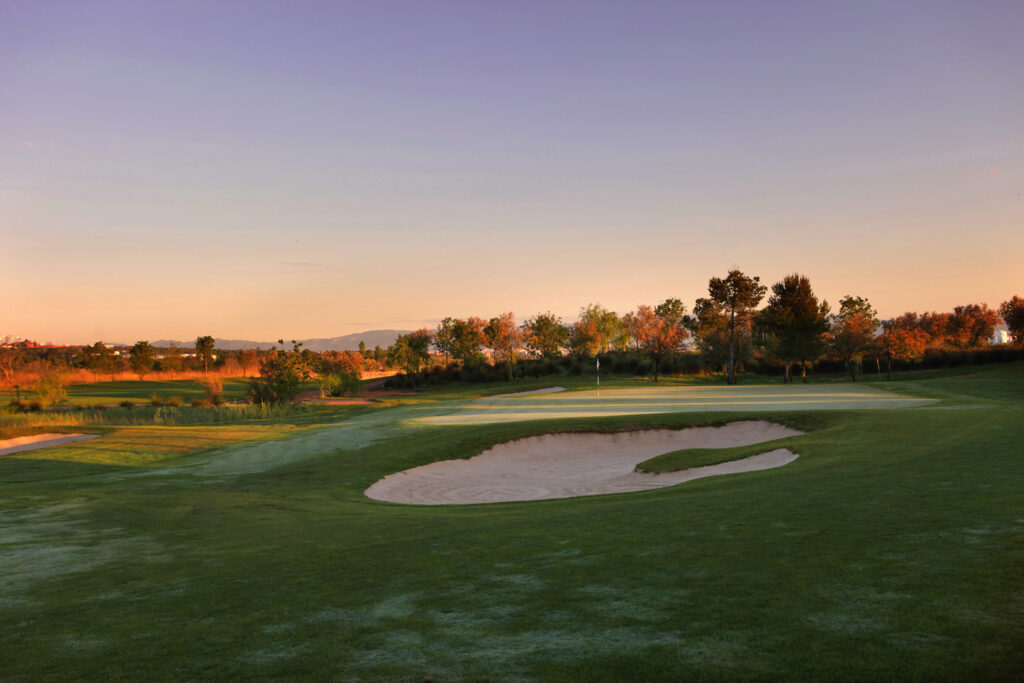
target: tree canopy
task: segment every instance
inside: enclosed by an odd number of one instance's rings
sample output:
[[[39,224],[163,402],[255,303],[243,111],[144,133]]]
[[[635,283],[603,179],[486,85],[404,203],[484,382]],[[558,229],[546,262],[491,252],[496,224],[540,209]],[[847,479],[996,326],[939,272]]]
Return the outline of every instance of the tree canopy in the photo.
[[[803,379],[806,383],[806,364],[814,361],[823,354],[827,346],[827,333],[829,329],[829,307],[827,302],[819,302],[812,290],[809,280],[804,276],[794,273],[774,285],[766,307],[761,311],[759,323],[774,340],[774,351],[784,364],[784,383],[790,382],[790,367],[795,361],[801,364]]]
[[[726,382],[731,385],[736,383],[736,354],[737,348],[745,338],[749,338],[754,310],[766,294],[766,286],[760,285],[758,276],[750,277],[735,268],[729,272],[725,278],[711,278],[708,289],[711,300],[721,307],[721,312],[728,320],[727,328],[729,344]]]

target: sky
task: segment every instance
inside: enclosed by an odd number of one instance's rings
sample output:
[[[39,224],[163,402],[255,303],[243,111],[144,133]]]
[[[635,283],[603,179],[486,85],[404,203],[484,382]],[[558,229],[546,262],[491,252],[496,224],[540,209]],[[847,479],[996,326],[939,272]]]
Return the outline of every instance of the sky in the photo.
[[[675,296],[691,307],[710,279],[736,267],[770,285],[792,271],[808,275],[816,293],[834,304],[845,294],[867,297],[883,317],[979,302],[995,307],[1024,287],[1024,2],[946,2],[727,2],[556,0],[313,2],[14,0],[0,4],[0,333],[58,344],[214,337],[262,340],[335,336],[372,329],[433,327],[441,317],[492,316],[511,310],[521,319],[549,310],[569,320],[591,302],[621,313]]]

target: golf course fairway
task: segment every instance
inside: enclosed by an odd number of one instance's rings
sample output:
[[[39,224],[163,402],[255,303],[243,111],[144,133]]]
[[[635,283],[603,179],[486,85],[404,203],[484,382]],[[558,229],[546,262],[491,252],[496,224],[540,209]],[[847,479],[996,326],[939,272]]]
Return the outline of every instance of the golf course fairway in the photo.
[[[282,417],[247,425],[74,428],[100,438],[0,456],[0,678],[7,680],[312,678],[350,680],[620,680],[849,679],[1009,680],[1024,669],[1024,363],[907,375],[884,383],[689,385],[684,381],[602,380],[601,393],[569,382],[563,392],[481,399],[482,394],[516,393],[517,383],[421,392],[376,406],[322,410],[314,422]],[[742,420],[771,422],[801,434],[770,442],[798,456],[783,467],[700,479],[665,488],[618,494],[480,505],[407,505],[371,500],[363,491],[389,475],[439,461],[471,458],[499,444],[545,434],[715,427]],[[656,471],[701,465],[709,455],[698,448],[665,455]],[[754,444],[729,449],[729,458],[744,458],[768,448]]]

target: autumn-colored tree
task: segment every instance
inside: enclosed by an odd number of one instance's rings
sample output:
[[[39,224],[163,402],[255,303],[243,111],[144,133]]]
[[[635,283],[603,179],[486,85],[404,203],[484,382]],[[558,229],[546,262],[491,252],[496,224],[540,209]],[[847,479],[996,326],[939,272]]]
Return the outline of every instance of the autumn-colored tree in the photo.
[[[19,371],[26,361],[28,356],[23,349],[14,345],[0,347],[0,386],[11,387],[15,386],[15,379]]]
[[[657,317],[652,307],[648,305],[640,305],[635,312],[628,312],[622,316],[622,321],[630,338],[630,343],[635,350],[642,351],[645,343],[652,337]]]
[[[701,353],[704,364],[726,371],[730,353],[729,317],[725,314],[722,306],[710,298],[698,298],[694,304],[692,317],[688,320],[688,325],[695,338],[696,345]],[[743,358],[749,347],[743,344],[744,338],[740,338],[738,347],[733,348],[737,358]]]
[[[1014,344],[1018,346],[1024,346],[1024,298],[1015,295],[1009,300],[1002,303],[999,308],[999,312],[1008,329]]]
[[[993,336],[995,327],[1000,321],[999,314],[984,304],[970,304],[954,307],[953,313],[949,317],[947,327],[947,333],[950,344],[959,350],[966,350],[983,346]]]
[[[517,353],[523,342],[523,333],[515,323],[513,312],[506,312],[497,317],[491,318],[484,330],[488,344],[494,352],[494,363],[504,362],[506,366],[508,380],[514,379],[517,361]]]
[[[734,269],[729,272],[725,278],[712,278],[709,282],[709,297],[721,307],[723,313],[728,319],[729,353],[727,361],[726,382],[730,385],[736,384],[736,366],[737,348],[750,337],[754,310],[766,294],[766,287],[759,284],[759,278],[747,276],[739,270]]]
[[[905,314],[899,318],[882,323],[883,332],[877,339],[877,344],[887,359],[886,378],[890,380],[893,359],[908,362],[920,359],[928,346],[929,338],[925,331],[907,319]]]
[[[325,375],[351,373],[361,376],[363,368],[363,359],[358,353],[351,351],[325,351],[315,358],[313,365],[318,375]]]
[[[623,321],[637,349],[650,356],[654,367],[654,381],[658,382],[660,367],[663,361],[680,350],[688,334],[682,325],[686,311],[679,299],[670,299],[653,309],[647,305],[638,306],[637,310],[623,315]]]
[[[766,307],[760,313],[758,323],[774,339],[774,351],[784,363],[784,383],[791,383],[790,372],[791,364],[800,362],[802,378],[805,383],[807,362],[813,363],[826,349],[827,333],[829,329],[829,307],[827,302],[819,302],[812,290],[807,277],[794,273],[774,285]]]
[[[130,352],[129,364],[141,382],[145,375],[153,371],[155,363],[155,351],[148,341],[138,341],[131,347]]]
[[[555,358],[561,355],[562,348],[567,345],[569,332],[562,319],[549,312],[543,314],[539,314],[525,321],[521,329],[524,336],[524,346],[531,355],[544,358]]]
[[[839,313],[832,316],[831,327],[831,346],[836,356],[846,365],[852,380],[856,382],[856,370],[862,359],[865,352],[872,348],[875,333],[879,325],[876,312],[866,298],[847,296],[841,300]]]
[[[590,357],[596,354],[599,346],[599,333],[594,321],[581,321],[573,322],[567,329],[567,342],[570,353],[574,356],[580,358]]]
[[[936,312],[925,312],[916,318],[916,326],[924,332],[928,338],[927,347],[935,349],[943,348],[948,345],[949,314]],[[909,329],[910,321],[908,316],[913,314],[903,314],[900,325],[905,329]]]
[[[215,339],[211,336],[201,336],[196,339],[195,348],[198,361],[202,363],[205,372],[208,373],[209,367],[216,360],[215,347]]]

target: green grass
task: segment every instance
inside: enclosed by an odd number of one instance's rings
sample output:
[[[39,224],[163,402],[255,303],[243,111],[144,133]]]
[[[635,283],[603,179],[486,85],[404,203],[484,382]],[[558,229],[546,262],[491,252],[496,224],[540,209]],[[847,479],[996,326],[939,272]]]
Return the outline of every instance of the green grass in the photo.
[[[708,466],[745,458],[779,448],[795,449],[795,444],[800,443],[792,438],[787,438],[768,442],[731,448],[683,449],[663,454],[639,463],[636,468],[638,471],[652,473],[672,472],[697,467]]]
[[[136,454],[112,457],[101,439],[0,462],[0,679],[136,679],[315,678],[378,680],[599,680],[840,679],[1013,680],[1024,670],[1024,476],[1021,364],[879,384],[941,401],[927,407],[864,411],[667,413],[431,427],[417,417],[451,414],[486,387],[458,387],[290,426],[284,421],[251,426],[260,442],[210,449],[203,436],[250,426],[107,427],[123,444],[138,437]],[[801,458],[781,469],[706,479],[642,493],[475,506],[405,506],[369,501],[361,492],[381,476],[427,462],[473,455],[500,441],[555,430],[608,430],[712,424],[751,418],[776,420],[808,433],[791,441]]]
[[[195,380],[166,380],[150,381],[119,381],[76,384],[69,387],[69,403],[73,405],[116,405],[126,400],[141,403],[149,403],[153,395],[166,399],[175,396],[182,398],[186,403],[193,399],[200,399],[206,396],[206,389]],[[223,382],[224,398],[229,401],[245,399],[249,384],[243,378],[225,378]]]

